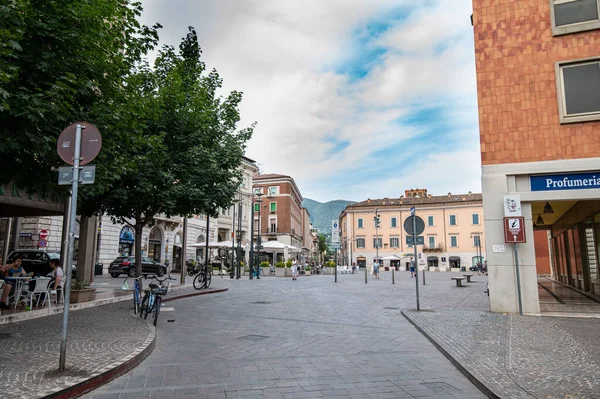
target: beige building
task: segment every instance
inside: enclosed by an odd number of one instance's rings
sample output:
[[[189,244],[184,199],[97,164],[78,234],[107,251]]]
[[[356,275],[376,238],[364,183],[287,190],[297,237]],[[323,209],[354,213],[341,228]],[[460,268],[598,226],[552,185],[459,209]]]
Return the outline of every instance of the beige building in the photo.
[[[467,268],[485,260],[485,241],[483,223],[482,195],[473,193],[436,196],[428,195],[425,189],[405,190],[405,195],[398,198],[370,199],[347,206],[340,216],[342,259],[346,264],[356,263],[360,267],[371,266],[376,258],[376,245],[378,244],[380,261],[386,266],[399,266],[404,270],[414,252],[414,246],[407,244],[407,235],[403,227],[405,220],[410,217],[411,207],[415,207],[417,216],[421,217],[426,225],[423,233],[424,245],[418,245],[418,263],[420,268],[428,267],[432,271],[450,271],[450,268]],[[376,210],[380,218],[380,227],[376,230],[374,218]],[[399,260],[382,260],[393,255]]]

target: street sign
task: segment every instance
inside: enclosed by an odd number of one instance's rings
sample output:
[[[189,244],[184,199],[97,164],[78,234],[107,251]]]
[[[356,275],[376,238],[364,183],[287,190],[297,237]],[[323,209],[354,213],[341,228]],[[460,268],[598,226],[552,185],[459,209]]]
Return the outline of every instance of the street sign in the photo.
[[[415,206],[412,206],[410,210],[411,214],[411,216],[415,216]]]
[[[409,245],[414,245],[413,242],[414,244],[413,236],[406,236],[406,245],[411,246]],[[424,236],[418,236],[416,237],[417,241],[417,245],[424,245]]]
[[[339,242],[337,243],[332,243],[332,249],[341,249],[341,246]]]
[[[332,220],[332,232],[331,241],[332,245],[339,244],[340,240],[339,233],[338,221],[336,220]]]
[[[520,195],[516,194],[512,195],[504,195],[504,217],[512,217],[516,216],[518,217],[522,216],[521,205]]]
[[[48,238],[48,231],[44,229],[40,231],[39,235],[40,239],[44,240]]]
[[[524,221],[524,217],[504,217],[504,227],[505,243],[525,243],[526,241]]]
[[[85,165],[92,161],[98,154],[102,146],[102,141],[101,134],[95,126],[86,122],[77,122],[70,125],[61,132],[57,142],[57,151],[62,160],[68,164],[74,165],[75,142],[76,130],[77,125],[82,125],[81,138],[80,165]]]
[[[38,243],[38,247],[42,248],[47,246],[47,241],[44,239],[40,239]]]
[[[87,165],[80,168],[79,181],[80,184],[93,184],[95,181],[96,165]],[[68,185],[72,184],[73,176],[73,166],[63,166],[59,168],[58,185]]]
[[[425,224],[423,220],[423,219],[418,216],[413,216],[407,218],[404,223],[404,228],[405,232],[409,235],[413,235],[413,218],[415,218],[416,222],[415,221],[416,227],[416,235],[420,235],[425,229]]]

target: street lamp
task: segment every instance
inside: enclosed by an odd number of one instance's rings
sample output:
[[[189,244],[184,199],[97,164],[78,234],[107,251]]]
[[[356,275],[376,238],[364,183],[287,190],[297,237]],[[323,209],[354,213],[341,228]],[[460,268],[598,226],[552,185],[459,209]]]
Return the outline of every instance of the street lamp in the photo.
[[[378,209],[375,210],[375,215],[374,219],[376,231],[375,239],[376,255],[376,262],[379,263],[379,258],[378,254],[379,244],[378,229],[380,226],[380,216],[378,213]]]
[[[256,246],[257,252],[257,256],[258,260],[256,265],[257,271],[257,279],[260,279],[260,250],[262,249],[260,231],[261,233],[261,206],[262,202],[263,202],[261,198],[263,195],[262,191],[257,191],[253,194],[258,198],[254,201],[258,204],[258,215],[257,238],[257,242]],[[254,218],[252,215],[252,219],[254,222]],[[254,204],[252,208],[254,210]]]
[[[476,248],[476,251],[477,263],[481,263],[481,264],[483,268],[483,263],[481,245],[481,238],[482,232],[475,232],[471,233],[471,235],[472,239],[473,237],[475,241],[474,243]]]

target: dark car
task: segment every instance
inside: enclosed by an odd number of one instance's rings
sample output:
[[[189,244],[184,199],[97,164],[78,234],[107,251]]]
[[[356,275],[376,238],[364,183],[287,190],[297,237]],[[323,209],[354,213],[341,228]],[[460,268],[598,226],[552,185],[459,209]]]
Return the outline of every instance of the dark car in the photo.
[[[135,277],[135,256],[119,256],[109,265],[108,271],[111,276],[115,278],[119,277],[121,274],[125,274],[131,277]],[[142,275],[153,275],[162,276],[168,272],[166,266],[146,257],[142,257]]]
[[[32,249],[30,250],[23,249],[11,252],[7,258],[7,263],[12,263],[16,257],[22,257],[22,266],[27,273],[32,273],[36,276],[47,276],[52,270],[50,266],[50,259],[56,259],[60,260],[60,252],[56,252]],[[76,273],[76,266],[72,265],[72,276],[74,277]]]

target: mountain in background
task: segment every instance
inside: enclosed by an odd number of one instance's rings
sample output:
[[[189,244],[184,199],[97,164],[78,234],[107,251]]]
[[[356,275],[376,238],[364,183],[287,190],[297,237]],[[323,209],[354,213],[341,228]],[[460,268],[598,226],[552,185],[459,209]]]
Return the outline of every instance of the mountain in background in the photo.
[[[305,198],[302,203],[303,207],[307,208],[310,214],[310,220],[314,228],[315,228],[320,232],[328,235],[331,234],[331,226],[332,220],[339,220],[340,213],[345,209],[347,205],[355,203],[354,201],[338,200],[331,201],[324,203],[319,202],[311,199]]]

